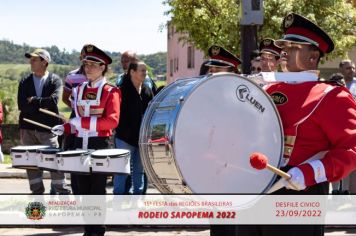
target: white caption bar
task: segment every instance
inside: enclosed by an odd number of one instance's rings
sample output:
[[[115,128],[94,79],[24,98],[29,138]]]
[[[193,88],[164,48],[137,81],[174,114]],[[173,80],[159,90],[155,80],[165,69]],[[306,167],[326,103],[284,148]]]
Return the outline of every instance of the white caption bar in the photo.
[[[109,224],[113,225],[118,224],[174,225],[183,224],[187,225],[212,224],[319,224],[330,225],[334,224],[351,225],[356,224],[356,195],[332,195],[327,196],[313,195],[217,195],[151,195],[135,196],[105,195],[101,196],[47,195],[40,196],[28,195],[0,195],[0,224],[4,225],[19,224],[31,225],[36,224]]]

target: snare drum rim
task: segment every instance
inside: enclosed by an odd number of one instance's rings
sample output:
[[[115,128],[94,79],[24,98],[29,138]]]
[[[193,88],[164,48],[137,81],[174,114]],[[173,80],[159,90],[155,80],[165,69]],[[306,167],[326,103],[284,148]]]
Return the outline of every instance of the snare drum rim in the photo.
[[[44,149],[39,149],[35,150],[38,152],[36,153],[47,154],[55,154],[59,152],[62,152],[63,150],[64,149],[56,148],[42,148]]]
[[[109,155],[97,155],[93,154],[89,155],[92,157],[90,158],[99,159],[114,158],[124,158],[130,156],[130,152],[126,152],[128,153],[119,154]]]
[[[49,147],[51,146],[47,146],[43,145],[38,148],[31,148],[33,149],[25,148],[26,147],[31,147],[29,146],[17,146],[10,149],[10,153],[26,153],[24,152],[36,153],[38,149],[50,148]]]
[[[66,153],[66,151],[65,151],[63,152],[56,153],[56,157],[64,157],[62,158],[71,157],[86,156],[87,156],[91,153],[89,151],[85,151],[74,153],[75,152]]]

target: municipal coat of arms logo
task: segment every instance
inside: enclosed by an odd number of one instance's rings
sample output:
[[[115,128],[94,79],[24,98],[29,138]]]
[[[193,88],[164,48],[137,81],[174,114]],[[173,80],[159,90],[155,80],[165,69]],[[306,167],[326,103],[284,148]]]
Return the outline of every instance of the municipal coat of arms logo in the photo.
[[[26,208],[25,213],[28,219],[34,220],[38,220],[43,219],[46,213],[46,207],[40,202],[30,202]]]

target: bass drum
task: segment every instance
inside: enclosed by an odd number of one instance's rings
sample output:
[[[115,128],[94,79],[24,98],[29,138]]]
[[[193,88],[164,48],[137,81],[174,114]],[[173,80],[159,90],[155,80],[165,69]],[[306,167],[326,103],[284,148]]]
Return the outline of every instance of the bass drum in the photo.
[[[206,76],[178,80],[163,89],[151,102],[145,113],[141,126],[139,143],[142,161],[148,178],[161,193],[209,193],[213,194],[234,193],[258,194],[266,192],[274,181],[276,176],[268,170],[256,170],[251,167],[249,161],[250,154],[254,152],[260,152],[269,157],[269,164],[279,167],[283,153],[283,133],[280,118],[274,103],[263,89],[253,82],[242,76],[229,73],[220,73]]]

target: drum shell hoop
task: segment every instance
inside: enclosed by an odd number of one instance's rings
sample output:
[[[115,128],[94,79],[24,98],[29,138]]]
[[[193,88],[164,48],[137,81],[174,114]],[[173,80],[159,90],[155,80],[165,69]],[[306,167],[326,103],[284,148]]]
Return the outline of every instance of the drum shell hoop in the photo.
[[[111,156],[105,155],[106,156],[98,155],[91,155],[91,158],[98,159],[114,158],[128,158],[130,155],[130,153],[126,153],[124,154],[119,154]]]
[[[88,153],[78,153],[76,154],[73,153],[69,154],[57,154],[56,156],[61,158],[78,157],[87,156],[90,154]]]

